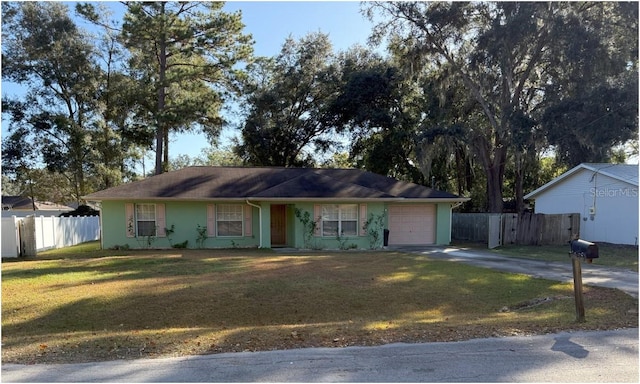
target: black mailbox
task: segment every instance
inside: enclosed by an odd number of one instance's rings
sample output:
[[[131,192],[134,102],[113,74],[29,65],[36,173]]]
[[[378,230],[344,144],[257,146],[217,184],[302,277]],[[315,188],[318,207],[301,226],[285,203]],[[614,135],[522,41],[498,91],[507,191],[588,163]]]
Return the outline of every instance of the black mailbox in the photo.
[[[583,240],[578,239],[576,240],[571,240],[570,242],[571,252],[587,259],[599,258],[599,256],[597,244]]]

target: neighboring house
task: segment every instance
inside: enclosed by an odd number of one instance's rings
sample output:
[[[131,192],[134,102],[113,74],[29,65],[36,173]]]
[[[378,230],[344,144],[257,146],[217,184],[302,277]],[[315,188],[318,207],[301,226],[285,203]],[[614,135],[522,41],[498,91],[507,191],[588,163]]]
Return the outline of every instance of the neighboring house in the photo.
[[[2,196],[2,217],[9,217],[13,216],[20,217],[25,217],[30,215],[41,216],[57,216],[65,212],[73,210],[71,207],[50,202],[42,201],[33,201],[30,197],[14,196]]]
[[[188,167],[180,170],[161,174],[139,181],[103,190],[83,197],[88,201],[101,203],[102,247],[128,246],[133,248],[156,247],[167,247],[188,241],[188,248],[250,247],[339,248],[376,248],[383,245],[383,229],[389,229],[388,245],[410,245],[449,244],[451,237],[451,208],[468,200],[449,193],[355,169],[328,169],[253,167]]]
[[[598,163],[583,163],[566,172],[543,186],[528,194],[523,198],[535,200],[535,212],[547,214],[572,213],[580,213],[581,220],[579,237],[589,241],[637,245],[638,241],[639,222],[638,207],[638,165]]]

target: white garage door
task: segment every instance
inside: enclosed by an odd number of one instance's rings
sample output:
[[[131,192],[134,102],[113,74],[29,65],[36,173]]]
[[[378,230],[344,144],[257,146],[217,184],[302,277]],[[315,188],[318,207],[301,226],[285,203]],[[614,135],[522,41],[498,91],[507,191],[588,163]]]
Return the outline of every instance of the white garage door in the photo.
[[[431,204],[425,205],[389,205],[389,245],[426,245],[435,243],[435,205]]]

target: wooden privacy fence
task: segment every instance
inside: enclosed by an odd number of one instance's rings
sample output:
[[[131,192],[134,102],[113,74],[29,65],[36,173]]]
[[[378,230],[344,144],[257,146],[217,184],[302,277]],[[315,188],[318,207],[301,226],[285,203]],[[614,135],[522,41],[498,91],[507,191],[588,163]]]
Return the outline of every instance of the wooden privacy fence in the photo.
[[[31,216],[22,218],[14,217],[2,218],[2,257],[35,256],[37,252],[49,249],[60,248],[75,245],[83,242],[96,240],[100,239],[100,221],[98,216],[78,217],[58,217]]]
[[[580,213],[562,214],[535,214],[531,213],[515,214],[509,214],[501,214],[501,234],[502,244],[535,245],[565,245],[575,235],[580,235]],[[489,217],[493,214],[481,213],[453,213],[452,218],[452,239],[477,242],[489,243]]]

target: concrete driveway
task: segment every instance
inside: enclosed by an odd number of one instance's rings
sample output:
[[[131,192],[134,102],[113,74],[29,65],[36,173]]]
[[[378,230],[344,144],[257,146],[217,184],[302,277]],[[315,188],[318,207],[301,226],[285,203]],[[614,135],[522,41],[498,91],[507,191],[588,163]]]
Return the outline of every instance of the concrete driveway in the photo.
[[[565,282],[573,282],[572,264],[568,254],[566,263],[514,258],[500,256],[488,251],[474,250],[463,250],[453,247],[397,247],[393,250],[427,255],[431,258],[449,260],[502,271],[529,275],[534,277]],[[594,264],[582,263],[582,276],[583,284],[619,289],[638,299],[639,276],[638,272],[619,268],[614,268],[597,265],[597,258]]]

